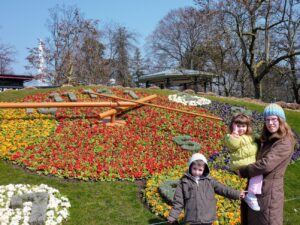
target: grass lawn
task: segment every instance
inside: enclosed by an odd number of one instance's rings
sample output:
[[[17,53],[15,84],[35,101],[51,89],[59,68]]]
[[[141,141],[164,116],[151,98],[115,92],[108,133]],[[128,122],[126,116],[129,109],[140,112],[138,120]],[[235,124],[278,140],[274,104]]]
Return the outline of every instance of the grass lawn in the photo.
[[[136,183],[126,182],[68,182],[62,179],[40,176],[26,172],[22,169],[14,166],[9,162],[0,160],[0,185],[5,185],[11,183],[16,183],[39,184],[44,183],[57,189],[63,194],[67,196],[71,202],[71,206],[70,210],[71,216],[66,224],[91,224],[132,225],[136,224],[138,225],[149,224],[162,221],[153,214],[148,211],[143,205],[139,198],[139,190]],[[284,223],[286,225],[295,224],[299,224],[300,218],[300,160],[298,162],[289,166],[285,176],[285,198],[286,196]],[[8,91],[0,94],[0,102],[16,101],[20,98],[39,92],[46,92],[50,89],[42,89],[39,90]],[[212,96],[208,96],[212,100],[224,102],[236,105],[245,106],[252,110],[262,111],[264,107],[251,103]],[[289,124],[300,134],[300,113],[286,110],[286,112]],[[166,95],[175,92],[163,90],[148,90],[148,92]]]
[[[298,159],[297,163],[290,165],[287,169],[285,176],[285,199],[286,199],[284,211],[284,225],[292,225],[299,224],[300,218],[300,188],[299,190],[300,184],[300,177],[299,173],[300,169],[300,162]]]
[[[12,183],[16,184],[20,183],[25,184],[39,184],[44,183],[59,190],[61,193],[69,198],[71,204],[70,213],[70,219],[64,224],[71,224],[69,225],[79,224],[83,225],[87,224],[94,225],[106,224],[117,225],[137,225],[154,223],[156,221],[162,221],[144,207],[138,196],[138,188],[135,183],[127,182],[69,182],[56,178],[51,178],[44,176],[39,176],[25,171],[12,165],[8,162],[0,160],[0,184],[4,185]]]

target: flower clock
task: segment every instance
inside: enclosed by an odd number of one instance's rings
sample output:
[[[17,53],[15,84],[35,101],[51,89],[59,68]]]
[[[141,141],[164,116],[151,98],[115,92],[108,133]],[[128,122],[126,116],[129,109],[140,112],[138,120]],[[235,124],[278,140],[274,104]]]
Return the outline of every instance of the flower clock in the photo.
[[[69,215],[70,202],[67,198],[61,195],[57,189],[48,186],[44,184],[39,185],[19,184],[0,185],[0,225],[21,225],[37,224],[56,225],[61,224],[68,219]]]
[[[170,208],[170,199],[173,192],[172,188],[164,191],[159,191],[164,187],[169,186],[173,187],[182,175],[186,164],[193,152],[200,152],[208,158],[211,168],[211,175],[217,180],[239,190],[244,190],[246,182],[226,170],[229,159],[222,143],[222,139],[227,130],[225,123],[231,118],[233,111],[230,105],[213,102],[207,99],[183,93],[167,96],[158,95],[150,103],[170,108],[210,116],[214,113],[223,118],[224,123],[207,118],[149,106],[133,107],[118,114],[117,119],[123,121],[124,126],[110,126],[103,120],[99,119],[99,114],[111,109],[107,107],[86,107],[41,109],[37,110],[27,109],[10,109],[0,110],[0,157],[40,174],[49,175],[67,179],[76,179],[96,181],[129,180],[148,178],[144,197],[150,208],[155,214],[167,218]],[[12,185],[0,186],[0,224],[30,224],[34,221],[38,224],[45,219],[44,224],[60,224],[68,218],[69,201],[55,189],[44,185],[35,186],[18,184]],[[54,101],[75,102],[90,102],[113,101],[108,97],[94,95],[90,90],[69,88],[67,92],[63,89],[30,95],[20,101],[25,102],[50,102]],[[217,213],[218,219],[214,224],[240,224],[239,201],[231,201],[217,195]],[[141,89],[135,91],[118,88],[111,88],[95,87],[92,91],[121,97],[130,100],[135,100],[150,95]],[[253,111],[252,115],[257,123],[254,127],[261,127],[262,121],[262,115]],[[300,154],[299,145],[295,154],[294,161]],[[36,218],[39,213],[44,216]]]
[[[116,119],[125,121],[125,126],[108,126],[103,120],[99,119],[99,114],[110,108],[92,107],[60,108],[47,112],[50,114],[40,114],[36,109],[28,113],[28,109],[10,109],[0,110],[0,139],[4,144],[0,149],[0,156],[40,174],[50,174],[61,178],[89,180],[131,180],[145,178],[164,169],[185,164],[192,152],[177,144],[173,141],[174,137],[186,135],[190,136],[189,148],[193,147],[207,156],[219,152],[222,147],[222,137],[226,129],[223,123],[206,118],[148,106],[141,106],[123,112]],[[85,102],[113,101],[107,97],[93,96],[89,90],[69,90],[67,95],[65,90],[61,89],[54,93],[52,92],[40,93],[25,97],[22,102],[42,102],[59,101],[70,102],[70,93],[75,97],[72,101]],[[167,97],[158,95],[151,103],[171,108],[201,114],[212,115],[207,109],[185,105],[170,101]],[[131,100],[148,96],[149,94],[140,90],[133,93],[116,88],[112,88],[105,94],[111,94]],[[95,92],[101,92],[94,87]]]

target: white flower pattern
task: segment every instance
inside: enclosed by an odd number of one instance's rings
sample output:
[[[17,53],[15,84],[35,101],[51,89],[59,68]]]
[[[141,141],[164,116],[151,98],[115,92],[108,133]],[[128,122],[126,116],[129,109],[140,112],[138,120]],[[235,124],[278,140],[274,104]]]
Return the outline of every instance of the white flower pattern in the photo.
[[[32,193],[39,192],[48,192],[49,198],[46,215],[46,225],[59,225],[69,217],[69,213],[68,209],[71,205],[68,199],[60,194],[58,190],[54,188],[48,186],[44,184],[39,185],[17,184],[10,184],[8,185],[0,185],[0,223],[2,225],[29,225],[29,220],[32,206],[32,202],[23,202],[23,208],[11,209],[10,207],[9,209],[10,199],[13,195],[19,195]]]
[[[190,94],[180,93],[180,94],[176,94],[170,95],[169,94],[168,99],[171,101],[183,104],[183,105],[194,106],[199,106],[211,104],[211,100],[201,97],[189,95]]]

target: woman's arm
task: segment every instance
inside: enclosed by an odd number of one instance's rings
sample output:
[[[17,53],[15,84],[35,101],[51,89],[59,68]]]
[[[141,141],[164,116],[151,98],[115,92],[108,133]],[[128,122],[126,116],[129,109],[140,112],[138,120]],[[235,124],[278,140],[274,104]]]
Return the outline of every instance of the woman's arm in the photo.
[[[258,160],[254,163],[240,169],[239,172],[241,176],[247,178],[256,176],[269,173],[270,172],[279,165],[283,161],[284,161],[290,157],[291,157],[292,151],[293,150],[291,140],[282,140],[280,141],[279,141],[273,145],[271,150],[264,156],[260,159]]]

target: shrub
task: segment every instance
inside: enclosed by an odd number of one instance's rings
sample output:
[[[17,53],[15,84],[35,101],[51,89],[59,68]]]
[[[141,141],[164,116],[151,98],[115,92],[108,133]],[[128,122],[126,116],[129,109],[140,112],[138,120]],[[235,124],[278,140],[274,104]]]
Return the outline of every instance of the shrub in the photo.
[[[165,200],[168,204],[170,204],[172,203],[176,188],[178,184],[178,180],[168,180],[163,182],[162,182],[160,186],[159,187],[159,192],[161,195]]]
[[[195,94],[195,91],[191,89],[187,89],[182,92],[190,94]]]
[[[187,141],[191,140],[191,136],[185,135],[181,136],[177,136],[173,138],[173,141],[177,144],[181,146],[182,145],[184,145]]]
[[[199,151],[201,147],[199,143],[192,141],[188,141],[186,142],[182,145],[181,146],[182,149],[187,150],[193,152],[199,152]]]

